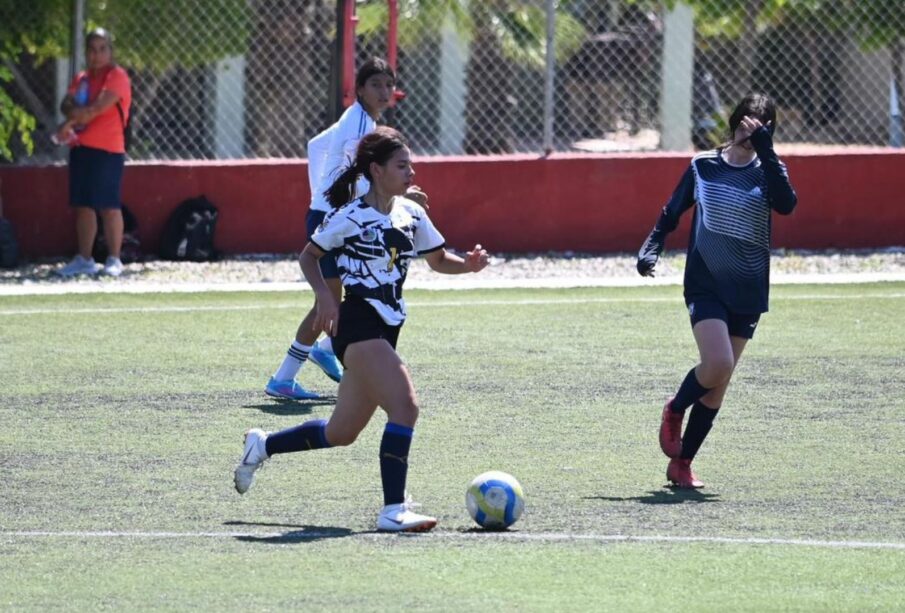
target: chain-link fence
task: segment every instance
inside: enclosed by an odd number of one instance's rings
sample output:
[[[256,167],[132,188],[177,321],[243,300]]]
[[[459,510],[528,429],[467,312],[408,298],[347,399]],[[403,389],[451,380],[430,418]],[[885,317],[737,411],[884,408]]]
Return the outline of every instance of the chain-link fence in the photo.
[[[726,119],[734,103],[747,91],[758,90],[774,95],[780,110],[778,138],[785,142],[845,145],[903,145],[898,96],[902,93],[905,3],[878,0],[690,0],[685,3],[644,0],[370,0],[357,2],[357,58],[386,53],[391,7],[398,8],[398,75],[405,96],[384,118],[407,134],[417,154],[469,154],[556,151],[633,151],[711,147],[726,137]],[[100,24],[114,32],[116,60],[130,71],[133,88],[133,159],[216,159],[266,157],[305,157],[305,141],[330,123],[331,77],[337,28],[337,0],[172,0],[164,3],[117,0],[1,0],[0,5],[0,105],[0,140],[11,144],[5,155],[17,163],[40,163],[63,157],[48,137],[61,118],[57,109],[72,73],[72,32],[79,32],[76,5],[84,10],[82,29]],[[34,151],[18,140],[21,132],[33,134]],[[548,31],[553,31],[552,59],[547,62]],[[35,127],[15,122],[18,116],[35,118]]]

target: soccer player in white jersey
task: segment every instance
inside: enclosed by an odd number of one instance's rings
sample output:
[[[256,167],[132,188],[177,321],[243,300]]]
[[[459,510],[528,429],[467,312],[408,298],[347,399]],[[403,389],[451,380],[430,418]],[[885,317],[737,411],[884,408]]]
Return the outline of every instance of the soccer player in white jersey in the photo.
[[[771,210],[787,216],[798,204],[785,167],[774,151],[772,137],[776,124],[775,103],[764,94],[749,94],[737,105],[729,119],[730,141],[716,149],[695,156],[640,251],[637,264],[640,275],[652,276],[667,235],[676,228],[683,212],[696,204],[688,246],[684,282],[684,295],[701,361],[689,371],[673,398],[666,403],[662,413],[659,438],[662,451],[670,458],[666,479],[679,488],[696,488],[704,486],[691,471],[691,463],[711,428],[743,349],[753,336],[761,314],[768,311]],[[685,411],[691,405],[690,416],[683,436],[682,429]]]
[[[381,113],[390,105],[395,93],[395,72],[385,60],[373,57],[362,65],[356,75],[357,100],[343,114],[337,122],[310,140],[308,144],[308,175],[312,198],[306,218],[307,235],[309,239],[331,208],[324,195],[343,166],[355,157],[357,145],[362,137],[374,131]],[[342,376],[342,367],[334,353],[329,336],[317,343],[319,333],[312,327],[317,308],[313,305],[297,328],[295,339],[277,370],[267,383],[265,391],[269,396],[298,400],[318,398],[317,394],[302,388],[295,379],[303,364],[309,359],[322,369],[327,376],[338,382]],[[321,272],[336,301],[341,299],[342,287],[336,265],[335,255],[328,253],[320,261]],[[426,205],[427,197],[416,186],[412,186],[408,196],[420,204]],[[368,191],[368,181],[363,178],[356,183],[356,194],[361,195]]]
[[[253,484],[255,472],[272,455],[352,444],[380,406],[389,417],[380,444],[379,458],[384,504],[376,522],[379,531],[425,531],[435,527],[437,519],[414,512],[405,492],[413,430],[419,414],[417,397],[409,373],[394,348],[407,312],[402,290],[411,258],[423,256],[431,268],[439,273],[456,274],[481,271],[488,263],[488,253],[478,244],[462,258],[446,250],[444,239],[421,206],[405,196],[414,176],[410,152],[399,132],[383,126],[360,141],[353,164],[338,176],[327,192],[329,201],[335,208],[313,234],[300,257],[301,269],[317,295],[317,307],[313,327],[332,336],[335,352],[345,367],[331,418],[312,420],[295,427],[270,434],[255,428],[246,433],[244,455],[234,471],[235,489],[242,494]],[[340,304],[322,274],[318,261],[333,250],[338,250],[337,261],[345,296]],[[355,198],[355,183],[362,174],[371,184],[365,196]]]

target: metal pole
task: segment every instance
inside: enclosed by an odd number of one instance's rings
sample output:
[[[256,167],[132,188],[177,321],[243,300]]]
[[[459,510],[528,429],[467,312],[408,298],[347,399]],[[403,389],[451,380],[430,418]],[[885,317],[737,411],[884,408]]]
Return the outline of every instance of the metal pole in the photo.
[[[546,64],[544,84],[543,135],[543,144],[545,156],[553,153],[554,101],[555,53],[554,43],[555,35],[555,0],[546,0],[546,22],[547,26],[546,37]]]
[[[356,50],[356,43],[355,32],[358,19],[355,13],[355,0],[346,0],[344,13],[343,50],[342,86],[343,90],[343,110],[354,103],[356,99],[355,82]]]
[[[343,45],[345,25],[345,6],[346,0],[338,0],[336,4],[335,25],[336,31],[331,62],[330,86],[327,104],[326,125],[331,125],[339,118],[344,110],[343,103],[343,61],[344,49]]]
[[[76,74],[84,68],[85,62],[84,51],[85,53],[85,0],[72,0],[72,19],[71,54],[70,77],[74,78]]]

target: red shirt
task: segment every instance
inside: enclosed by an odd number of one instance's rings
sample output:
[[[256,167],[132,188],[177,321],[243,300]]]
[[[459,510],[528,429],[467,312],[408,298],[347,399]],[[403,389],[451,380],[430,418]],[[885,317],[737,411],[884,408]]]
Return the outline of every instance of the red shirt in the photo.
[[[119,97],[118,104],[122,107],[123,115],[122,120],[116,104],[112,105],[78,131],[78,144],[107,151],[113,153],[125,153],[124,132],[124,122],[128,121],[131,103],[131,87],[128,75],[124,69],[115,65],[103,69],[93,75],[86,70],[76,75],[69,87],[68,94],[75,96],[82,80],[86,80],[88,84],[88,104],[93,103],[103,91],[111,91]]]

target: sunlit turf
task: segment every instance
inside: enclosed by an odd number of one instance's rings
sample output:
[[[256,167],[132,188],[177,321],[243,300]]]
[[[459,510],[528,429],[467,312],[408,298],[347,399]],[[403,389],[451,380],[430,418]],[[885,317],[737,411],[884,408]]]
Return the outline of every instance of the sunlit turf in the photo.
[[[409,490],[441,522],[433,534],[415,537],[372,535],[380,498],[377,448],[384,420],[379,414],[352,447],[279,457],[265,465],[254,488],[242,498],[232,490],[231,470],[240,453],[242,432],[255,425],[271,431],[329,414],[333,400],[282,404],[263,396],[263,385],[281,360],[311,294],[96,295],[0,298],[0,467],[4,488],[0,517],[0,608],[278,609],[285,606],[377,610],[401,607],[446,610],[468,608],[656,610],[893,610],[905,607],[905,548],[850,548],[744,542],[753,539],[861,542],[905,545],[905,399],[905,283],[840,286],[779,286],[740,366],[717,423],[694,466],[708,487],[696,494],[667,490],[656,433],[661,406],[696,359],[679,288],[409,292],[410,314],[398,347],[412,371],[422,408],[410,461]],[[467,483],[488,468],[510,471],[526,488],[527,513],[506,536],[475,533],[463,503]],[[299,375],[303,385],[331,395],[335,385],[310,365]],[[725,537],[733,541],[612,541],[616,536]]]

